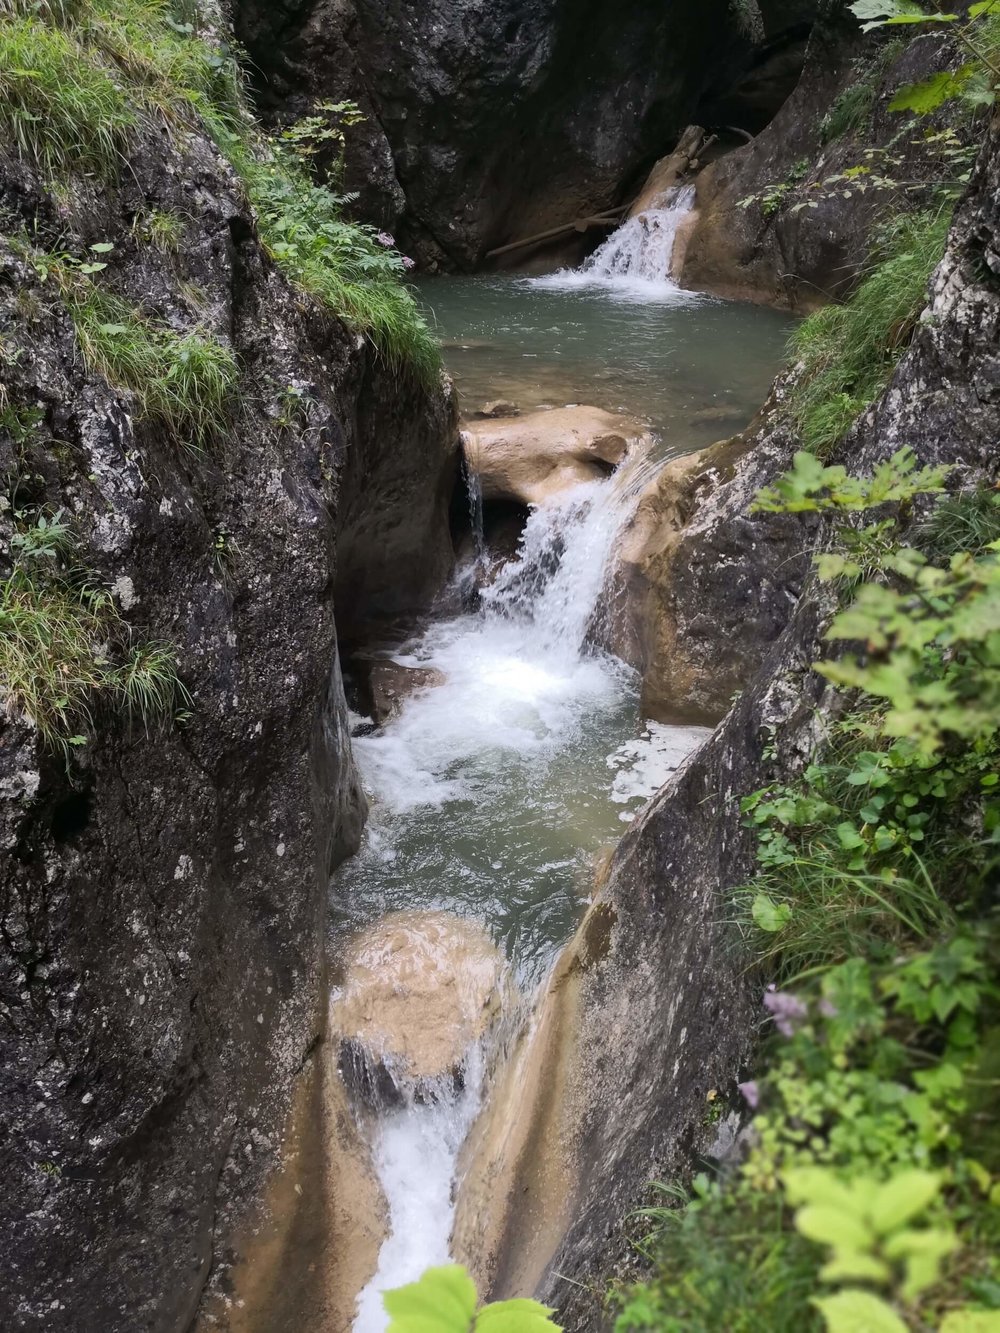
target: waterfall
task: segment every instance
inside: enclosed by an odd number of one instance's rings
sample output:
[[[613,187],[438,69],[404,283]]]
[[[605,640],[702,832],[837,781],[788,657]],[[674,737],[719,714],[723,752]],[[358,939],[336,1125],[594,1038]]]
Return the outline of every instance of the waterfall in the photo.
[[[646,210],[626,220],[583,265],[583,271],[596,277],[611,280],[618,278],[639,279],[648,282],[670,281],[670,268],[677,228],[683,218],[691,209],[695,195],[695,186],[674,187],[664,193],[662,206]]]
[[[482,486],[479,475],[469,464],[463,454],[462,469],[465,480],[470,520],[477,565],[482,565],[485,557],[484,517]]]
[[[618,295],[640,299],[699,300],[699,295],[680,289],[669,274],[677,229],[695,201],[695,185],[684,185],[665,190],[659,207],[647,209],[628,219],[576,270],[563,270],[531,281],[533,285],[550,288],[603,287]]]

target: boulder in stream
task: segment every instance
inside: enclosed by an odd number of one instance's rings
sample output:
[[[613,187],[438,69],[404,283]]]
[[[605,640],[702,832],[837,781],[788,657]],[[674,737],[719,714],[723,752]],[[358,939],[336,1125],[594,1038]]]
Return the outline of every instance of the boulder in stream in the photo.
[[[504,959],[486,932],[476,922],[441,911],[405,911],[393,913],[361,932],[347,947],[343,960],[341,984],[331,1010],[331,1023],[344,1077],[363,1098],[383,1103],[427,1094],[444,1081],[461,1082],[466,1053],[500,1012],[504,979]]]
[[[515,417],[504,417],[476,423],[462,431],[463,446],[469,467],[478,476],[484,500],[511,500],[524,504],[542,504],[553,495],[576,484],[606,477],[623,459],[631,444],[650,440],[644,428],[635,420],[590,406],[576,405],[550,410],[538,410]]]

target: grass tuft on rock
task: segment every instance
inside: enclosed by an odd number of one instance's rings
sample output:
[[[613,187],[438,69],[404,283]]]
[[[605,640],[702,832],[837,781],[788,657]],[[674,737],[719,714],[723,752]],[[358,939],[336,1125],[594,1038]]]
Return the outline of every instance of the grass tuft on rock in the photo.
[[[823,457],[886,386],[894,368],[910,340],[926,301],[928,281],[943,252],[950,219],[946,211],[905,215],[880,231],[873,264],[846,304],[827,306],[805,319],[791,339],[791,353],[801,364],[801,371],[790,396],[789,407],[807,450]]]
[[[66,297],[85,362],[113,386],[133,394],[141,417],[163,423],[178,440],[196,450],[203,447],[226,427],[239,372],[234,354],[214,336],[197,330],[181,334],[165,325],[154,323],[127,303],[89,283],[72,283]]]
[[[32,17],[13,17],[0,22],[0,129],[7,135],[22,158],[33,160],[47,176],[60,176],[76,171],[108,179],[115,176],[137,118],[126,94],[102,64],[86,52],[67,32]]]

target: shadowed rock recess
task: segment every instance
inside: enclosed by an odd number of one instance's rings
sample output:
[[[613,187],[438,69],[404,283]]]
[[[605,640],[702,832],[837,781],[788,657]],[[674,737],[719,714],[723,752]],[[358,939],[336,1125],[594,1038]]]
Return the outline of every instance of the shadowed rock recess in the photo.
[[[436,0],[415,6],[403,0],[285,0],[280,4],[236,0],[236,29],[260,73],[263,97],[294,118],[316,97],[354,99],[367,119],[349,132],[346,188],[360,192],[359,215],[396,229],[412,254],[447,268],[470,268],[491,248],[631,198],[656,158],[668,150],[704,98],[717,114],[740,117],[740,109],[718,99],[752,71],[759,48],[742,33],[727,0],[661,5],[632,0],[611,7],[600,0]],[[815,7],[809,0],[763,4],[762,31],[777,49],[795,40]],[[780,83],[769,94],[768,119],[788,91]]]
[[[4,339],[3,407],[29,412],[30,432],[0,432],[0,473],[17,481],[16,504],[66,511],[79,538],[75,560],[97,587],[114,587],[130,636],[174,644],[189,700],[174,725],[150,731],[98,711],[88,743],[64,756],[27,724],[0,713],[0,1233],[4,1238],[0,1326],[13,1330],[185,1330],[192,1318],[218,1242],[272,1166],[293,1083],[325,1023],[324,914],[329,870],[357,846],[366,805],[352,762],[334,623],[335,581],[350,626],[417,608],[434,595],[451,566],[446,517],[458,449],[451,402],[443,389],[422,389],[376,360],[368,344],[287,284],[264,254],[238,181],[208,141],[188,130],[143,138],[117,188],[96,191],[60,215],[38,181],[18,163],[0,159],[0,208],[8,235],[29,227],[40,250],[115,242],[114,286],[130,302],[218,337],[236,356],[240,375],[228,421],[197,453],[138,415],[134,402],[85,369],[60,291],[5,241],[0,246],[0,330]],[[177,255],[138,245],[129,224],[150,204],[188,219]],[[391,526],[392,550],[373,560],[363,542]],[[0,513],[0,568],[8,572],[10,511]],[[289,385],[306,413],[289,423],[282,405]]]

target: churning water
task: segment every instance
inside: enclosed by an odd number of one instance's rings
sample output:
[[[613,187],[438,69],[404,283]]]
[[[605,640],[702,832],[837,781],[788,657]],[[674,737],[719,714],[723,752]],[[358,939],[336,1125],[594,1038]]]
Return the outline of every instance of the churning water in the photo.
[[[424,286],[467,412],[489,399],[512,399],[521,409],[583,402],[645,419],[658,439],[650,454],[632,453],[611,477],[575,487],[531,512],[517,554],[482,593],[477,611],[435,623],[392,656],[404,665],[434,667],[444,682],[414,694],[381,730],[354,740],[355,755],[373,806],[361,851],[337,873],[335,934],[396,910],[438,908],[474,918],[492,932],[525,992],[541,979],[578,921],[592,884],[594,854],[617,841],[624,825],[706,735],[705,729],[644,723],[639,715],[637,680],[625,664],[588,646],[588,629],[600,613],[616,542],[644,486],[664,460],[731,434],[749,420],[765,395],[787,337],[787,321],[771,312],[682,293],[666,278],[674,228],[687,199],[679,195],[639,227],[627,222],[578,272],[543,279],[441,278]],[[354,1333],[382,1333],[381,1291],[415,1279],[430,1264],[447,1262],[457,1155],[481,1100],[481,1052],[468,1052],[465,1083],[383,1111],[371,1133],[372,1156],[389,1206],[389,1229],[375,1276],[360,1295]],[[482,544],[482,502],[474,477],[469,478],[470,524]]]
[[[671,189],[665,194],[660,207],[648,209],[625,221],[578,269],[561,271],[535,280],[536,286],[556,290],[571,290],[593,287],[609,289],[618,297],[645,302],[665,300],[674,304],[698,302],[705,299],[701,294],[680,289],[671,277],[671,263],[677,229],[693,206],[696,187],[689,185]]]

